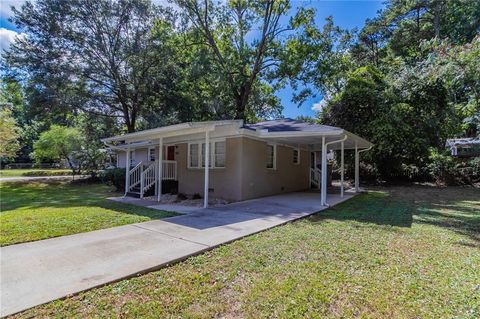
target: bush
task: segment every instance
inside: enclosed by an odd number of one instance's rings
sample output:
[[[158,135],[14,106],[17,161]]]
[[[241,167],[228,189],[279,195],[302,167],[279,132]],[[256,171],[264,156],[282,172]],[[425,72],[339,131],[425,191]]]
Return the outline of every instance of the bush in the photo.
[[[101,181],[109,185],[113,185],[116,189],[116,191],[124,191],[125,189],[125,169],[123,168],[110,168],[112,169],[107,169],[102,171],[99,175]]]
[[[453,158],[453,156],[441,154],[433,150],[429,158],[430,162],[428,166],[428,172],[437,183],[448,185],[460,185],[476,183],[480,181],[480,158],[467,159]]]

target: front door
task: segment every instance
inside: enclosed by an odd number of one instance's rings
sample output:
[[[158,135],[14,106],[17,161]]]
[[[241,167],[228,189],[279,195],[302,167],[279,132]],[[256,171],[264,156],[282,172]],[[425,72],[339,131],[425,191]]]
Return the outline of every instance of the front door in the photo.
[[[175,146],[167,146],[167,160],[172,161],[176,160],[175,159]]]

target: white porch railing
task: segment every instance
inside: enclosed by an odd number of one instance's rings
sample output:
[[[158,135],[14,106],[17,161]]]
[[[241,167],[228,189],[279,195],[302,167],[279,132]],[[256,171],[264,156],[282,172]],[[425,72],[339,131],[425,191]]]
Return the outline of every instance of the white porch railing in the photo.
[[[156,167],[158,166],[156,162],[153,162],[143,171],[141,180],[140,197],[143,198],[144,193],[151,187],[156,183],[157,178]]]
[[[164,160],[162,164],[162,180],[177,180],[177,162],[175,161],[168,160]]]
[[[311,185],[313,185],[318,188],[320,188],[321,182],[321,170],[317,168],[310,168],[310,181]]]
[[[129,171],[129,176],[130,176],[129,180],[128,191],[130,191],[135,187],[141,183],[141,179],[143,167],[143,163],[141,162],[139,162],[136,166]]]
[[[129,184],[127,187],[128,192],[137,191],[135,192],[140,193],[140,197],[143,198],[143,194],[151,188],[157,182],[158,170],[158,161],[153,162],[140,162],[133,168],[129,172]],[[161,180],[177,180],[177,162],[169,160],[162,160],[162,176]]]

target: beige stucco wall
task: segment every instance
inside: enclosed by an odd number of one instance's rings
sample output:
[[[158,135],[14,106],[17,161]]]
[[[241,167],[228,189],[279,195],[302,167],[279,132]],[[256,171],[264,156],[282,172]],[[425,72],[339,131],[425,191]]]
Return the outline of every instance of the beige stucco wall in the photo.
[[[226,149],[225,168],[209,168],[209,196],[234,201],[242,200],[241,193],[241,170],[242,147],[241,138],[227,138],[225,145]],[[177,144],[177,153],[176,157],[178,170],[179,192],[187,194],[191,194],[198,193],[203,196],[204,186],[204,168],[187,168],[188,143]]]
[[[243,200],[287,192],[304,190],[309,188],[309,174],[310,156],[308,151],[300,150],[300,164],[293,164],[293,148],[281,145],[277,145],[276,169],[266,169],[267,153],[267,142],[243,137],[235,137],[226,139],[226,149],[225,168],[209,168],[209,196],[234,201]],[[188,143],[181,143],[176,145],[175,159],[177,163],[177,170],[180,193],[189,194],[197,193],[203,196],[204,184],[204,168],[187,168]],[[148,149],[137,149],[135,156],[136,161],[148,161]],[[125,152],[119,152],[119,167],[125,167]],[[155,151],[158,153],[158,146]]]
[[[266,142],[247,138],[243,138],[243,145],[242,180],[242,199],[247,199],[265,196],[287,192],[305,190],[309,188],[309,165],[310,160],[308,151],[300,150],[300,164],[293,164],[293,149],[287,146],[277,145],[276,169],[266,169],[266,163],[267,159]]]

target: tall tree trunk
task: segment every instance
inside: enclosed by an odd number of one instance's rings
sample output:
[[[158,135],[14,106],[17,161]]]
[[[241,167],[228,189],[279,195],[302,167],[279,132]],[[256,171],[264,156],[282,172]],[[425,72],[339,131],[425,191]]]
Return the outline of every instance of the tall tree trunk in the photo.
[[[235,95],[236,109],[235,119],[241,119],[245,120],[246,118],[246,110],[249,98],[251,91],[251,85],[247,84],[244,84],[240,89],[240,93],[239,93]]]
[[[131,133],[135,132],[135,122],[132,120],[126,120],[125,123],[127,127],[127,133]]]
[[[440,37],[440,18],[442,7],[442,5],[441,0],[437,0],[434,4],[434,26],[435,38],[439,39]]]

